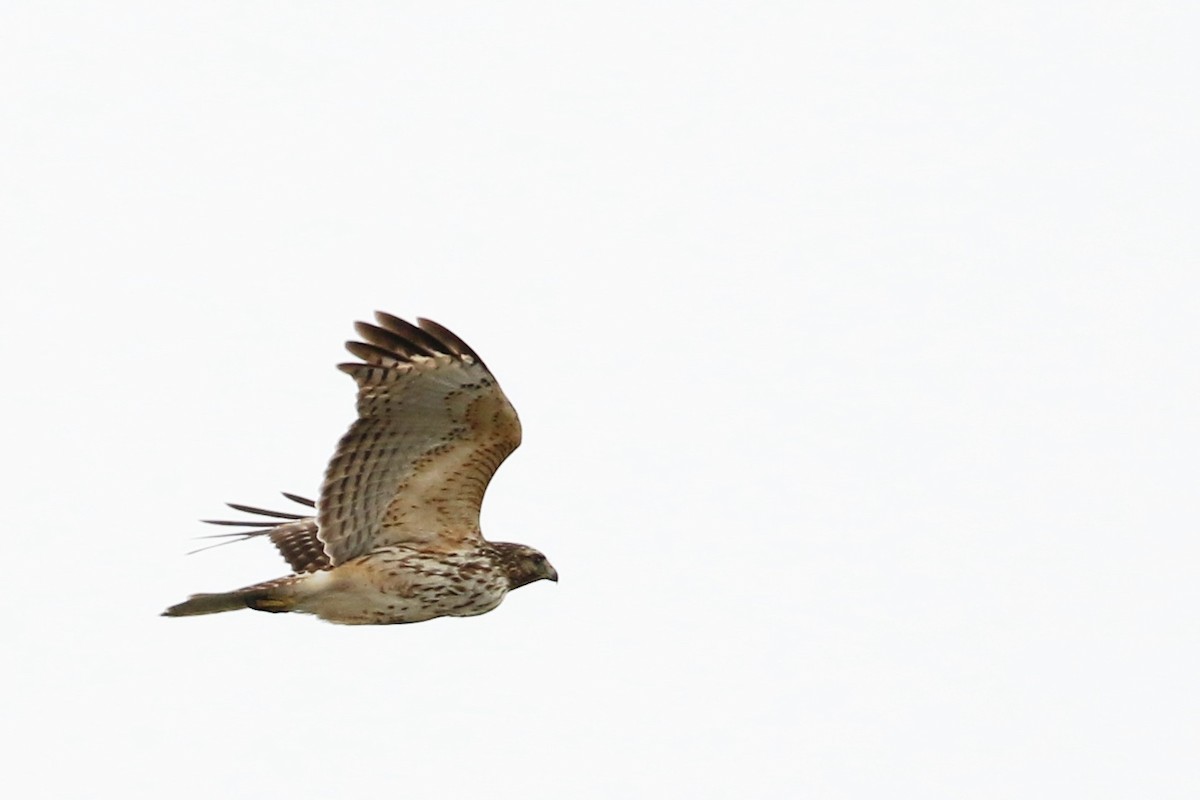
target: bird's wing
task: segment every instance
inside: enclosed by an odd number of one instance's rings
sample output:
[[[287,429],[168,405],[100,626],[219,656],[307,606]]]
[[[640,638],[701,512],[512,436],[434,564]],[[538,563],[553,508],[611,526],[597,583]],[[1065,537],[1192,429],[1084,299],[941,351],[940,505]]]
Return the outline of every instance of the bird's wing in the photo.
[[[226,540],[211,547],[266,535],[296,573],[312,572],[329,569],[331,564],[317,535],[317,517],[284,512],[266,510],[261,508],[233,503],[227,503],[234,510],[269,518],[249,521],[203,520],[208,524],[249,528],[254,529],[202,537]],[[316,506],[313,501],[292,494],[284,493],[285,497],[310,508]]]
[[[333,566],[383,545],[415,544],[431,550],[454,550],[480,540],[479,513],[486,486],[501,463],[520,444],[521,430],[517,414],[478,355],[454,334],[431,320],[418,319],[418,326],[377,311],[375,325],[359,322],[355,328],[364,341],[347,343],[347,349],[362,361],[338,365],[358,382],[357,419],[340,442],[326,472],[318,503],[318,536]]]

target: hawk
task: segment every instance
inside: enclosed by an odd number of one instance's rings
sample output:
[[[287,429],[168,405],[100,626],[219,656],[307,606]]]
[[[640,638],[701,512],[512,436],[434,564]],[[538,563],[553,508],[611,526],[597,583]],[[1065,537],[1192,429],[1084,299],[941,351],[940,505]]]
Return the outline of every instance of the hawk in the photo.
[[[388,624],[417,622],[444,616],[473,616],[495,609],[509,591],[542,579],[557,581],[557,573],[542,553],[525,545],[484,540],[479,527],[480,510],[485,490],[498,467],[520,444],[521,428],[517,414],[481,358],[457,336],[436,322],[418,318],[417,325],[378,311],[375,324],[357,322],[355,328],[362,339],[345,345],[359,361],[337,365],[356,380],[358,418],[340,441],[329,464],[316,503],[291,494],[286,497],[314,509],[311,514],[291,514],[229,503],[233,509],[269,518],[269,522],[215,522],[259,529],[227,535],[242,539],[266,535],[293,569],[294,574],[228,592],[195,595],[165,611],[164,616],[192,616],[249,608],[262,611],[308,613],[338,624]]]

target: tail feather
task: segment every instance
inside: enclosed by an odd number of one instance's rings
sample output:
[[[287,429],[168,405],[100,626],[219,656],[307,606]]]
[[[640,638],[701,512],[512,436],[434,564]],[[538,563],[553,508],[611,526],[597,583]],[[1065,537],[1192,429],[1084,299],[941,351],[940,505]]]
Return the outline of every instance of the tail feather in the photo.
[[[244,593],[240,590],[226,593],[203,593],[193,595],[183,602],[172,606],[163,612],[162,616],[175,617],[211,614],[242,609],[248,607],[247,599]]]
[[[293,576],[279,580],[223,593],[208,593],[194,594],[183,602],[172,606],[162,613],[162,616],[175,617],[204,615],[239,610],[245,608],[278,613],[291,611],[296,607],[297,598],[294,588],[300,576]]]

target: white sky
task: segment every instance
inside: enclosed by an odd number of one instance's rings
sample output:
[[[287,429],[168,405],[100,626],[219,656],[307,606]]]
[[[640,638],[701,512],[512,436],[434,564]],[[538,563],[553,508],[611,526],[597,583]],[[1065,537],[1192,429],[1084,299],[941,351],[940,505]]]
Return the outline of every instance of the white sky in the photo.
[[[4,784],[22,797],[291,798],[341,797],[1192,798],[1200,791],[1197,678],[1198,212],[1197,9],[1193,3],[480,3],[158,2],[8,4],[0,11],[2,288],[4,496]],[[287,572],[261,541],[184,557],[226,500],[286,508],[278,490],[311,494],[353,410],[353,381],[335,370],[353,322],[378,309],[437,318],[480,350],[522,415],[526,443],[498,474],[484,509],[485,534],[543,548],[563,578],[520,590],[489,616],[397,627],[353,628],[251,611],[190,620],[156,616],[191,592],[227,589]]]

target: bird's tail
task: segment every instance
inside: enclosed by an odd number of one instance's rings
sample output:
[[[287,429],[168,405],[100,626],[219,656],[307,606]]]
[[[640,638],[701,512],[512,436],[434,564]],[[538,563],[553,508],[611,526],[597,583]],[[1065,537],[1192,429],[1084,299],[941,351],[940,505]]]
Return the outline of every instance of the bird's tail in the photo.
[[[277,613],[292,611],[295,607],[298,599],[294,590],[298,575],[282,579],[223,593],[205,593],[193,595],[186,600],[167,609],[161,616],[175,617],[204,615],[232,611],[246,608]]]

